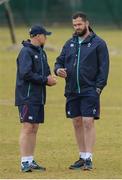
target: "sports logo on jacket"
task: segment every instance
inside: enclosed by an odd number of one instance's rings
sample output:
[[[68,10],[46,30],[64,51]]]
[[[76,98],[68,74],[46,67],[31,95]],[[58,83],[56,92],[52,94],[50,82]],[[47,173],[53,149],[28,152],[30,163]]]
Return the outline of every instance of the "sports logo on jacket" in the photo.
[[[34,55],[35,59],[38,59],[38,55]]]
[[[70,47],[74,47],[74,44],[72,43],[71,42]]]

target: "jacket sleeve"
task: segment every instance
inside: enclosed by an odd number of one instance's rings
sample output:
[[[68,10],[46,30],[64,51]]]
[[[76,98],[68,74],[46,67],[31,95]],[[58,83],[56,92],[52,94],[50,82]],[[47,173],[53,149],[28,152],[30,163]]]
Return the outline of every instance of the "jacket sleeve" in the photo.
[[[49,66],[47,62],[46,67],[47,65],[47,76],[51,75],[51,71]]]
[[[23,49],[23,51],[22,49],[18,57],[18,68],[20,76],[20,78],[24,79],[26,81],[32,82],[32,83],[45,85],[47,83],[47,79],[46,75],[45,77],[41,77],[43,76],[37,73],[32,72],[32,58],[29,52],[28,51]]]
[[[46,66],[46,74],[47,76],[51,75],[51,72],[50,67],[48,63],[48,62],[47,58],[48,60],[47,55],[45,52],[46,51],[43,51],[45,56]]]
[[[56,71],[60,68],[64,68],[65,66],[64,67],[65,62],[66,50],[66,46],[64,46],[59,56],[57,57],[56,62],[54,66],[54,73],[57,75]]]
[[[108,76],[109,70],[109,58],[108,49],[105,42],[102,42],[98,47],[97,51],[98,61],[98,73],[96,81],[96,87],[101,89],[102,90],[105,86],[107,83]]]

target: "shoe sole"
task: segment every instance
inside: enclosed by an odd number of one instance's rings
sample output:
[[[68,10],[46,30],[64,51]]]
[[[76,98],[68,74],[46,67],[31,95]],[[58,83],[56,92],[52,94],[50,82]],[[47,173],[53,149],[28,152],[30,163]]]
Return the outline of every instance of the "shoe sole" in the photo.
[[[30,169],[28,170],[21,170],[21,172],[26,173],[27,172],[28,173],[33,171]]]
[[[69,167],[70,170],[80,170],[82,167],[73,168]]]
[[[90,171],[94,168],[84,167],[83,167],[82,170],[86,171]]]

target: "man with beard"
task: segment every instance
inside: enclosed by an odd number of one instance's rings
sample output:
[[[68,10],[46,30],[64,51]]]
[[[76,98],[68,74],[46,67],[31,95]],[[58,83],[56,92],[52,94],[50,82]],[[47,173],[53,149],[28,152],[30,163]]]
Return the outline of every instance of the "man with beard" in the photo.
[[[72,16],[72,21],[75,32],[74,31],[73,37],[66,42],[59,57],[57,57],[54,70],[55,74],[65,79],[66,83],[65,89],[66,105],[66,113],[67,117],[72,119],[75,134],[77,143],[79,150],[79,159],[74,164],[70,165],[69,169],[76,169],[91,170],[93,167],[92,161],[93,149],[95,142],[95,127],[94,120],[99,119],[100,109],[100,95],[104,87],[107,83],[108,74],[109,68],[109,57],[107,47],[105,41],[103,40],[94,33],[90,27],[89,22],[86,15],[82,12],[78,12]]]

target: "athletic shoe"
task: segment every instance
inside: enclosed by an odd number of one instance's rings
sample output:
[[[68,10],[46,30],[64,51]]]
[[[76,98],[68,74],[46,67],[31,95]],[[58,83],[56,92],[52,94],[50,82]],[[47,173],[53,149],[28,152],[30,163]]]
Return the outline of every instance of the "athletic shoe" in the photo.
[[[92,168],[92,161],[89,157],[87,160],[86,158],[84,165],[82,169],[85,170],[92,170],[93,166]]]
[[[33,160],[31,164],[30,165],[31,169],[44,171],[46,170],[46,168],[41,166],[36,163],[37,162]]]
[[[68,168],[74,170],[82,168],[84,165],[84,161],[85,163],[84,159],[80,158],[79,159],[79,160],[75,162],[73,163],[75,164],[73,164]]]
[[[32,172],[31,168],[28,161],[24,162],[22,162],[21,169],[22,172]]]

